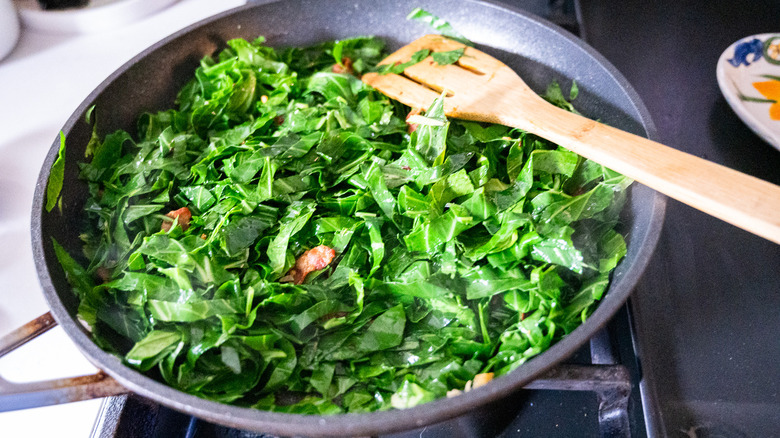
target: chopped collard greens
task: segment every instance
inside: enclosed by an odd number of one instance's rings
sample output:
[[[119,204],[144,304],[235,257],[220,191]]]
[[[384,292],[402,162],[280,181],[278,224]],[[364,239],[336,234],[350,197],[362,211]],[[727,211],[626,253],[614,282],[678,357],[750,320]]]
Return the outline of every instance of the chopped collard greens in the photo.
[[[630,180],[554,144],[519,130],[445,118],[441,98],[407,124],[410,109],[360,82],[359,75],[374,68],[384,54],[384,42],[370,36],[306,47],[275,50],[263,41],[232,40],[216,57],[205,57],[171,110],[140,115],[135,133],[120,131],[90,140],[90,160],[80,165],[80,178],[89,185],[82,255],[69,254],[54,241],[56,253],[80,302],[79,317],[90,327],[95,341],[135,368],[178,389],[208,399],[280,412],[326,414],[408,408],[510,372],[576,328],[592,312],[608,285],[610,272],[627,251],[623,238],[614,229]],[[556,83],[550,93],[559,105],[569,106]]]

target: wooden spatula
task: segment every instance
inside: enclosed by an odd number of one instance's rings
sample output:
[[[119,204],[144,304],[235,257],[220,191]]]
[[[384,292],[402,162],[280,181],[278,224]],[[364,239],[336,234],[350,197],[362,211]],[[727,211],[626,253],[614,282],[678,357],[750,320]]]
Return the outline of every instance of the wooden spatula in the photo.
[[[405,69],[403,75],[367,73],[361,79],[384,94],[413,108],[426,109],[442,92],[446,93],[444,104],[446,115],[455,118],[501,124],[534,133],[695,208],[776,243],[780,243],[780,187],[770,183],[649,140],[594,121],[554,106],[534,93],[515,72],[498,60],[480,51],[439,35],[427,35],[403,47],[383,60],[381,64],[405,63],[417,52],[423,49],[440,52],[466,48],[462,57],[453,65],[439,65],[430,57]]]

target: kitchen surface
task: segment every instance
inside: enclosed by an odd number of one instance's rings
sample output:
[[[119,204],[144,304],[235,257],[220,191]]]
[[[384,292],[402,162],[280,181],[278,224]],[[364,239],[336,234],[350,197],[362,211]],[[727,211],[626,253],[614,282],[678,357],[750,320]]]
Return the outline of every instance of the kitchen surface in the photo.
[[[654,257],[631,300],[640,359],[646,379],[650,433],[662,436],[747,436],[780,436],[780,313],[780,247],[670,200],[667,207],[665,226]],[[713,70],[722,51],[735,41],[751,35],[775,31],[776,21],[770,18],[780,16],[780,4],[774,1],[728,2],[665,1],[661,2],[623,1],[619,5],[605,2],[583,2],[583,20],[587,25],[586,39],[624,74],[645,102],[656,124],[660,142],[780,185],[780,153],[747,129],[720,94]]]
[[[632,437],[780,437],[780,247],[670,199],[663,230],[651,262],[624,310],[618,313],[608,330],[624,335],[615,348],[630,369],[633,390],[629,408]],[[715,73],[720,54],[734,42],[751,35],[779,31],[780,4],[776,1],[696,1],[582,0],[575,10],[567,10],[566,1],[505,1],[558,22],[594,47],[626,77],[651,113],[659,142],[780,185],[780,151],[755,134],[732,110],[719,89]],[[155,42],[203,18],[246,3],[240,0],[177,0],[166,7],[116,26],[76,33],[70,30],[23,27],[16,47],[0,64],[0,247],[0,336],[48,311],[39,286],[30,243],[30,211],[35,183],[43,160],[63,124],[85,97],[118,67]],[[144,406],[131,398],[87,401],[0,414],[0,436],[45,437],[127,436],[136,436],[106,423],[106,406],[129,407],[125,417]],[[96,372],[60,328],[56,328],[0,360],[0,376],[10,381],[31,381]],[[555,393],[561,399],[523,399],[525,408],[507,429],[468,436],[605,436],[599,427],[563,428],[568,418],[595,417],[595,398]],[[189,438],[195,420],[174,416],[172,422]],[[547,428],[524,425],[527,416],[544,415]],[[216,436],[216,428],[201,424],[201,436]],[[536,412],[533,400],[546,404],[545,412]]]

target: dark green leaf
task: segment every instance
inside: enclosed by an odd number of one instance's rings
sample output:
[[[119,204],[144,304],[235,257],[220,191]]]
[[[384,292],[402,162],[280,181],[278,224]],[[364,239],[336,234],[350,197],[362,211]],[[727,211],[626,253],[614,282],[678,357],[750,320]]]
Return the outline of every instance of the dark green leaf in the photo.
[[[57,157],[51,168],[46,190],[46,203],[45,207],[47,212],[51,211],[60,199],[60,193],[63,187],[65,166],[65,151],[66,145],[64,133],[60,132],[60,145]]]
[[[474,45],[454,29],[450,23],[443,19],[431,13],[420,8],[415,8],[407,17],[407,19],[418,21],[428,26],[446,36],[468,45]]]
[[[433,52],[431,55],[433,59],[437,64],[442,65],[447,65],[456,63],[463,55],[465,48],[461,48],[455,50],[443,52]]]

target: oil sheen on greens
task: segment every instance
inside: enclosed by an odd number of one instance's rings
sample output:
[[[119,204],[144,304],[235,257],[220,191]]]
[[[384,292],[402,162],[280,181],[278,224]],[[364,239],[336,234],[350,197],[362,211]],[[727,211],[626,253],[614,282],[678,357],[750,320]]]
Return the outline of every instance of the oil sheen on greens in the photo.
[[[130,365],[178,389],[212,400],[282,412],[325,414],[407,408],[444,396],[450,388],[461,388],[478,373],[493,372],[498,377],[519,366],[576,328],[592,311],[608,285],[609,274],[626,252],[624,239],[614,230],[629,179],[518,129],[445,119],[440,99],[414,120],[418,128],[410,134],[405,118],[411,110],[363,84],[356,76],[373,68],[384,55],[382,40],[363,37],[313,47],[276,50],[258,41],[232,40],[216,58],[206,57],[179,94],[174,109],[140,115],[136,134],[120,131],[90,140],[80,176],[89,185],[83,255],[70,255],[55,242],[55,250],[80,301],[79,317],[91,327],[95,341]],[[302,285],[282,281],[301,253],[320,244],[335,249],[336,257],[326,269],[310,274]],[[193,215],[188,228],[161,229],[165,213],[187,206]],[[560,105],[570,105],[554,82],[546,96]],[[348,58],[355,74],[332,73],[332,66]]]

